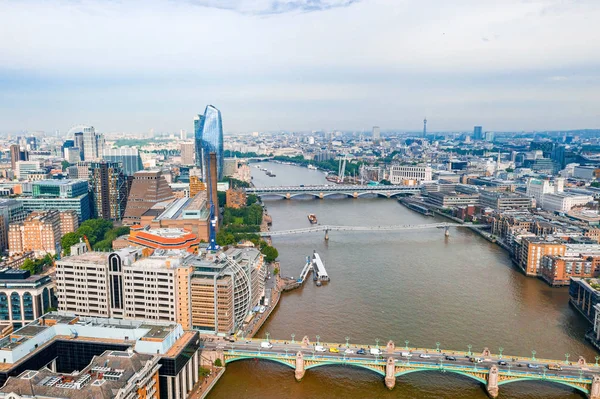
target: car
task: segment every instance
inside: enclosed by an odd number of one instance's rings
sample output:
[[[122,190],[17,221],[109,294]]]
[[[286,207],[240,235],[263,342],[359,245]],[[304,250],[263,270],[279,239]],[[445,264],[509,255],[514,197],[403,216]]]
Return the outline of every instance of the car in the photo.
[[[457,360],[456,357],[452,356],[450,356],[446,355],[445,358],[446,360],[451,361],[455,361]]]
[[[497,362],[499,364],[497,365],[506,366],[509,364],[505,361],[501,360]]]
[[[534,369],[538,369],[540,366],[536,364],[532,364],[530,363],[526,366],[529,368]]]
[[[360,355],[365,355],[366,353],[365,349],[361,348],[355,352]]]
[[[558,364],[548,364],[547,367],[549,370],[562,371],[562,367]]]
[[[261,343],[260,347],[263,348],[270,349],[274,346],[269,342],[261,342]]]
[[[517,367],[524,367],[524,364],[520,363],[519,364],[518,362]]]
[[[376,356],[378,356],[382,354],[382,351],[380,349],[376,348],[371,348],[370,350],[370,354]]]
[[[339,353],[339,349],[335,347],[330,347],[329,350],[329,352],[334,353]]]
[[[315,352],[326,352],[326,348],[325,347],[320,345],[316,345],[315,348]]]
[[[427,354],[421,354],[420,353],[419,358],[431,358],[431,355]]]
[[[346,354],[354,354],[355,352],[355,351],[351,349],[347,349],[343,352]]]

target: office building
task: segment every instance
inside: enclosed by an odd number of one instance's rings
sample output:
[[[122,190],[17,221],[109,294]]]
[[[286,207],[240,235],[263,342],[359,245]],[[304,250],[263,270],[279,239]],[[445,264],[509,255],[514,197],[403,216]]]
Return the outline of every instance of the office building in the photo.
[[[231,188],[226,191],[226,207],[231,208],[238,209],[246,207],[247,200],[247,196],[245,190],[241,189],[231,189]]]
[[[192,142],[183,142],[185,143],[180,143],[181,163],[183,165],[195,165],[195,144]]]
[[[193,257],[186,263],[194,268],[190,283],[191,295],[191,321],[193,328],[208,333],[219,333],[230,334],[235,332],[242,327],[254,306],[258,305],[265,293],[264,284],[266,269],[264,265],[263,258],[259,251],[253,248],[233,248],[214,257],[207,257],[203,259]]]
[[[26,211],[22,202],[16,200],[0,199],[0,251],[3,252],[8,249],[8,232],[10,223],[19,222],[25,219]]]
[[[582,206],[594,201],[593,196],[566,192],[560,192],[562,193],[550,194],[544,194],[543,198],[543,202],[541,207],[545,210],[553,212],[560,212],[564,213],[569,211],[575,207]]]
[[[79,148],[75,147],[70,147],[68,148],[64,148],[63,153],[64,151],[64,159],[71,164],[74,164],[80,161],[81,161]]]
[[[16,168],[16,163],[20,161],[27,161],[28,159],[28,153],[26,150],[22,150],[19,144],[14,144],[10,146],[10,151],[11,167],[14,171]]]
[[[205,170],[206,166],[209,161],[208,157],[210,153],[215,153],[216,157],[217,171],[217,181],[223,177],[223,164],[224,160],[223,139],[223,132],[221,112],[212,105],[207,105],[204,115],[198,115],[195,119],[194,123],[196,158],[196,165],[202,167],[204,180],[206,182],[207,175]]]
[[[380,132],[380,127],[378,126],[374,126],[372,129],[372,141],[375,143],[379,143],[380,139],[381,139]]]
[[[405,180],[414,180],[418,182],[427,181],[432,181],[432,169],[430,166],[422,165],[418,166],[406,165],[392,165],[390,171],[390,182],[393,184],[401,184]]]
[[[23,207],[26,212],[44,211],[50,210],[67,211],[72,210],[76,212],[79,218],[79,223],[91,218],[91,207],[90,198],[88,192],[88,182],[84,180],[44,180],[23,184],[23,196],[19,197],[18,201],[21,202]]]
[[[88,180],[90,176],[90,162],[82,161],[72,165],[67,168],[69,179],[83,179]]]
[[[9,268],[0,269],[0,324],[10,324],[17,328],[43,315],[48,309],[54,305],[53,300],[53,287],[54,285],[49,276],[36,275],[32,276],[29,271]]]
[[[474,127],[473,136],[473,140],[479,141],[484,139],[483,138],[482,126],[476,126]]]
[[[111,162],[120,162],[125,176],[134,176],[136,172],[144,169],[143,164],[138,149],[129,147],[120,147],[118,148],[104,149],[103,156],[103,160]]]
[[[198,332],[184,331],[181,324],[147,321],[133,321],[86,317],[60,312],[51,312],[21,328],[0,341],[0,356],[4,361],[0,374],[0,398],[8,399],[23,398],[49,398],[150,399],[154,398],[187,399],[190,391],[198,381],[201,361],[199,349],[200,343]]]
[[[560,193],[564,192],[564,178],[557,178],[553,181],[530,178],[527,183],[526,194],[536,200],[536,207],[543,207],[545,194],[551,194]]]
[[[495,137],[495,136],[494,132],[488,131],[484,133],[484,140],[487,142],[493,142]]]
[[[139,223],[143,214],[155,205],[160,202],[172,200],[174,196],[173,192],[159,169],[155,171],[140,171],[135,173],[128,196],[123,222],[126,224],[134,224]]]
[[[598,303],[600,302],[600,291],[596,288],[600,287],[600,279],[593,278],[591,279],[587,278],[571,277],[569,287],[569,301],[573,307],[577,310],[586,318],[588,322],[593,324],[595,322],[597,315],[596,311]]]
[[[583,165],[579,166],[574,166],[573,177],[579,179],[590,181],[600,178],[600,168],[595,166],[588,166]]]
[[[83,155],[82,160],[87,161],[96,161],[100,159],[102,155],[103,151],[104,144],[104,140],[103,136],[96,133],[94,127],[84,127],[82,134],[80,139],[76,133],[75,137],[75,141],[76,147],[82,148],[79,144],[81,139],[81,143],[83,150]]]
[[[42,257],[48,254],[53,255],[60,254],[60,240],[62,236],[60,211],[52,210],[43,212],[33,212],[27,216],[25,220],[21,222],[14,222],[9,225],[8,239],[9,245],[9,255],[23,254],[27,252],[32,252],[38,257]]]
[[[189,231],[198,236],[199,239],[208,242],[209,238],[209,212],[207,204],[207,191],[201,191],[193,197],[178,198],[168,203],[158,203],[142,215],[139,224],[143,226],[148,226],[151,228],[179,228]]]
[[[237,173],[238,169],[239,160],[236,158],[225,158],[224,163],[223,176],[227,177],[231,177],[235,175]]]
[[[39,161],[17,161],[15,167],[15,177],[21,180],[28,180],[30,173],[40,171],[41,166]]]
[[[115,162],[99,161],[101,162],[91,162],[90,167],[91,172],[90,179],[90,185],[92,196],[92,201],[95,217],[117,221],[122,219],[125,211],[127,200],[127,186],[125,178],[121,168],[121,163]]]
[[[120,237],[113,241],[113,249],[116,250],[132,246],[139,246],[155,250],[157,249],[164,250],[184,250],[191,253],[197,252],[200,241],[196,235],[183,229],[177,228],[151,228],[148,226],[135,225],[130,227],[130,232],[128,236]]]
[[[518,194],[501,191],[480,190],[479,193],[479,201],[482,206],[491,208],[502,211],[512,209],[527,209],[533,206],[532,198]]]
[[[428,202],[438,207],[445,208],[460,206],[477,205],[479,202],[479,194],[465,194],[454,192],[432,192],[428,194],[427,201]]]

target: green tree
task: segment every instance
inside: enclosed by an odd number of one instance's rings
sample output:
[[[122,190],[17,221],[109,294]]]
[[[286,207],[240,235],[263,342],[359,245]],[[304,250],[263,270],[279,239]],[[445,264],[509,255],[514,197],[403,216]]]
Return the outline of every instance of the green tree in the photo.
[[[74,245],[80,241],[80,237],[82,237],[76,232],[72,232],[64,235],[61,239],[61,247],[63,248],[64,254],[68,256],[70,253],[70,249],[72,245]]]
[[[278,258],[278,253],[277,249],[271,246],[267,246],[263,248],[262,247],[261,251],[265,257],[265,261],[269,262],[269,263],[274,261]]]
[[[220,358],[218,358],[214,361],[214,365],[217,367],[222,367],[222,362]]]
[[[64,171],[68,170],[67,169],[70,165],[69,161],[63,160],[61,164],[63,172]]]
[[[388,180],[384,179],[380,181],[380,184],[385,185],[392,185],[392,183]]]
[[[31,259],[26,259],[21,267],[22,270],[26,270],[30,272],[32,275],[37,273],[37,269],[35,262]]]

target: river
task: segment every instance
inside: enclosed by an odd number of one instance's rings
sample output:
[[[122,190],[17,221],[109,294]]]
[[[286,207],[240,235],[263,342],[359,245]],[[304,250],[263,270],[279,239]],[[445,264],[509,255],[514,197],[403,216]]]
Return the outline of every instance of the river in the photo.
[[[283,294],[278,307],[256,337],[264,337],[267,331],[273,339],[290,339],[293,332],[298,339],[307,334],[313,342],[318,334],[321,341],[358,343],[373,345],[393,340],[401,347],[407,339],[410,346],[435,348],[438,341],[442,349],[467,350],[469,344],[477,353],[487,346],[495,353],[502,346],[505,354],[527,356],[535,349],[537,358],[563,359],[566,352],[572,360],[582,355],[592,362],[597,353],[583,338],[588,326],[568,304],[568,289],[552,288],[540,280],[526,277],[513,266],[506,251],[466,229],[452,229],[450,237],[445,237],[441,229],[397,232],[331,232],[329,241],[325,242],[321,233],[273,238],[273,245],[277,247],[283,275],[297,277],[307,256],[315,250],[321,255],[332,282],[317,288],[310,279],[302,289]],[[412,398],[487,399],[483,386],[469,378],[436,372],[413,373],[399,378],[393,391],[388,391],[379,375],[350,367],[322,367],[309,370],[301,383],[295,382],[292,369],[265,361],[239,361],[227,365],[227,371],[209,395],[209,399],[242,398]],[[410,210],[391,199],[373,198],[369,199],[283,200],[266,202],[268,211],[273,218],[272,230],[308,227],[307,213],[315,213],[320,224],[369,226],[442,222],[443,218],[426,217]],[[323,173],[294,166],[269,163],[264,165],[277,175],[271,178],[252,166],[255,186],[327,184]],[[575,390],[550,383],[519,382],[501,386],[499,398],[583,398]]]

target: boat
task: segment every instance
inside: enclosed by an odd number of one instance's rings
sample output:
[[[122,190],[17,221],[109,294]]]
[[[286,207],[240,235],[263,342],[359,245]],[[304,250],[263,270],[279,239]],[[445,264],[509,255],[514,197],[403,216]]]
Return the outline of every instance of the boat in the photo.
[[[326,180],[330,182],[338,183],[339,179],[339,177],[331,174],[326,176]]]
[[[306,167],[309,169],[313,170],[317,170],[317,167],[311,164],[310,164]]]
[[[309,222],[312,224],[317,224],[317,218],[315,214],[309,214],[308,217]]]

